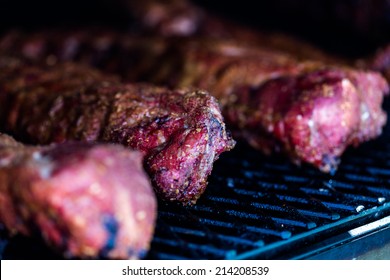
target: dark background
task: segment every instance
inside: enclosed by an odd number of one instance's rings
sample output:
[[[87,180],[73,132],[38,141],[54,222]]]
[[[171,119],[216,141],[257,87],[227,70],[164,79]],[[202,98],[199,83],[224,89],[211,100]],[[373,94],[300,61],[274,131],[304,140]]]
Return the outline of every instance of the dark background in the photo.
[[[207,0],[195,0],[194,2],[214,13],[252,27],[291,34],[309,41],[327,51],[351,57],[357,57],[369,54],[390,41],[390,1],[386,0],[287,0],[255,1],[243,0],[237,1]],[[33,29],[59,25],[76,26],[82,24],[91,25],[95,24],[111,26],[125,30],[131,26],[130,12],[124,8],[126,0],[79,0],[55,1],[37,0],[33,1],[19,0],[2,0],[0,6],[0,32],[13,27],[31,28]]]
[[[58,1],[36,0],[32,1],[24,0],[0,0],[0,25],[2,30],[12,27],[37,28],[46,27],[56,25],[100,24],[104,24],[116,26],[122,25],[126,23],[126,14],[121,5],[122,1],[96,0],[72,0]]]

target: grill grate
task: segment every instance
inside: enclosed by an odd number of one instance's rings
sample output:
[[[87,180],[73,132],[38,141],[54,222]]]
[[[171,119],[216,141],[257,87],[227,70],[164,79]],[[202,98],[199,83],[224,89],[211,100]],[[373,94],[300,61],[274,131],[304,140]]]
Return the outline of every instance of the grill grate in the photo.
[[[390,157],[390,145],[383,139],[354,151],[349,151],[344,163],[334,176],[324,175],[309,167],[301,168],[290,165],[280,158],[266,158],[242,144],[229,155],[224,156],[216,165],[207,191],[194,207],[188,208],[161,203],[157,230],[149,257],[154,259],[181,258],[210,259],[254,257],[273,258],[282,253],[274,249],[277,244],[281,251],[292,249],[295,242],[306,242],[313,237],[317,237],[312,242],[330,234],[335,234],[345,226],[355,225],[361,220],[369,218],[380,211],[385,212],[390,210],[390,189],[389,185],[390,175],[386,173],[389,168],[385,159],[373,161],[368,168],[365,162],[358,159],[381,142],[380,147],[386,151],[388,161]]]
[[[344,156],[340,168],[334,175],[324,174],[308,166],[297,167],[278,156],[266,157],[240,142],[232,152],[224,154],[216,163],[206,192],[194,207],[186,207],[160,202],[156,232],[147,259],[199,259],[292,258],[299,253],[302,244],[309,246],[363,224],[368,223],[390,213],[390,125],[387,125],[382,136],[355,149],[349,149]],[[44,247],[41,241],[18,236],[8,240],[0,229],[0,257],[5,258],[45,258],[60,258]],[[390,101],[385,106],[390,112]]]
[[[356,149],[349,149],[343,157],[343,161],[338,171],[333,175],[323,174],[311,167],[296,167],[279,156],[266,157],[241,143],[231,152],[226,154],[216,163],[207,191],[194,207],[188,208],[161,203],[156,234],[148,257],[155,259],[221,259],[260,258],[286,258],[293,257],[300,244],[310,245],[362,224],[368,223],[390,212],[390,125],[387,125],[379,139],[364,144]],[[390,107],[387,100],[386,106],[388,112]]]

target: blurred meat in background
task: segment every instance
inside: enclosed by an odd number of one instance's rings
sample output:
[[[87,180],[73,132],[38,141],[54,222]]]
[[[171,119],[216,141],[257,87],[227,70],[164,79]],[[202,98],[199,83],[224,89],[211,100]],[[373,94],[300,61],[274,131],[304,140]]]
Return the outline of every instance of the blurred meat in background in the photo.
[[[142,13],[142,7],[151,2],[172,5],[171,12],[188,16],[190,18],[205,16],[203,10],[234,22],[239,22],[245,26],[286,33],[308,40],[321,47],[325,48],[329,51],[351,56],[360,56],[371,52],[378,47],[387,43],[390,38],[390,1],[384,0],[321,0],[317,1],[305,0],[294,0],[254,1],[244,0],[237,2],[231,2],[219,0],[211,1],[198,0],[190,1],[174,0],[156,1],[110,0],[82,1],[69,0],[65,1],[56,1],[40,0],[36,1],[14,0],[2,1],[0,12],[0,31],[12,27],[20,27],[29,28],[62,25],[97,24],[115,26],[124,29],[129,29],[131,25],[130,15],[139,20],[136,15]],[[190,32],[194,26],[182,24],[180,28],[185,32]],[[196,9],[188,10],[188,3]]]

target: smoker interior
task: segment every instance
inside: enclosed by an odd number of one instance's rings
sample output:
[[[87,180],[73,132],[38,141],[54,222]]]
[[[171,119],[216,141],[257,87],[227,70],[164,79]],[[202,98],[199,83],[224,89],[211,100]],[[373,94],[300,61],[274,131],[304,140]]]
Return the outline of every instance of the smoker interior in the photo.
[[[338,171],[333,175],[321,173],[310,166],[295,166],[282,157],[276,156],[265,156],[242,143],[237,146],[232,152],[226,153],[216,162],[207,190],[196,205],[187,207],[159,201],[157,227],[150,251],[144,258],[149,259],[249,259],[253,258],[266,259],[319,259],[388,258],[390,242],[390,191],[390,127],[388,123],[381,137],[355,148],[350,148],[343,157]],[[47,248],[38,236],[29,238],[18,235],[10,238],[5,231],[1,230],[0,253],[1,259],[58,259],[62,257]],[[366,255],[372,250],[386,250],[379,255]],[[390,113],[390,103],[388,99],[384,106]]]

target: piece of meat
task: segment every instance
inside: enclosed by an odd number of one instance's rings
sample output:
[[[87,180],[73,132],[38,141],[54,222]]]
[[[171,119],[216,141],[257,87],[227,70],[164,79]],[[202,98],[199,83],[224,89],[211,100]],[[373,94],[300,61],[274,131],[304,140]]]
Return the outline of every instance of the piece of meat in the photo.
[[[302,60],[285,52],[261,48],[254,44],[232,40],[209,38],[132,37],[127,36],[127,47],[122,49],[128,65],[117,69],[118,73],[127,80],[152,82],[173,87],[194,87],[206,89],[220,101],[224,116],[237,137],[243,138],[257,148],[267,153],[278,151],[288,154],[293,161],[299,163],[304,162],[312,164],[324,171],[331,171],[336,169],[339,157],[349,145],[355,145],[378,136],[387,118],[381,107],[384,95],[389,90],[386,81],[377,73],[316,61]],[[289,135],[296,129],[290,128],[285,135],[269,130],[269,122],[264,118],[271,118],[269,112],[271,106],[253,105],[254,93],[262,91],[263,85],[277,79],[274,85],[275,95],[269,94],[264,96],[280,96],[277,86],[286,87],[280,78],[288,79],[295,87],[288,90],[291,97],[299,99],[304,96],[305,102],[292,100],[288,101],[283,112],[272,111],[276,114],[272,119],[282,119],[278,124],[284,123],[284,114],[295,106],[307,108],[309,102],[312,113],[319,111],[331,114],[337,106],[348,103],[342,112],[344,116],[337,115],[338,119],[328,117],[325,124],[323,118],[309,117],[319,132],[311,134],[318,138],[314,141],[308,141],[302,134]],[[309,79],[315,77],[310,88],[301,87],[297,81]],[[298,130],[304,129],[300,123],[290,122],[290,126],[296,125]],[[337,82],[326,77],[333,77],[335,72],[338,78]],[[309,126],[312,122],[306,122],[305,130],[309,131]],[[261,98],[265,105],[271,102]],[[370,100],[364,96],[373,96]],[[293,119],[290,112],[289,119]],[[253,94],[245,94],[249,91]],[[293,112],[298,112],[295,108]]]
[[[254,29],[227,19],[221,16],[215,15],[188,0],[167,0],[163,1],[151,0],[142,1],[124,0],[132,16],[135,20],[135,26],[128,33],[106,28],[98,28],[60,29],[46,30],[29,34],[19,31],[7,32],[0,40],[0,50],[11,50],[18,53],[23,53],[27,58],[41,61],[45,58],[50,63],[73,60],[95,66],[102,69],[117,73],[127,69],[137,57],[134,51],[140,48],[139,39],[147,35],[166,37],[195,37],[233,40],[239,42],[269,50],[287,53],[299,59],[311,59],[337,63],[350,63],[346,59],[327,53],[302,39],[295,38],[286,34]],[[154,42],[145,47],[152,54],[159,51],[161,47],[154,38]],[[145,56],[146,61],[150,60]]]
[[[280,52],[291,55],[296,59],[303,60],[319,60],[327,63],[349,65],[369,70],[380,71],[390,82],[390,46],[383,47],[368,58],[352,59],[333,54],[327,53],[304,40],[279,32],[271,32],[243,25],[211,12],[197,5],[196,1],[184,0],[167,0],[163,1],[153,0],[140,1],[132,0],[124,0],[128,6],[129,12],[135,20],[136,29],[141,33],[167,37],[171,36],[188,37],[194,36],[206,38],[215,38],[232,40],[263,48],[263,49]],[[285,24],[289,25],[294,21],[305,18],[302,22],[307,26],[307,20],[316,27],[312,30],[323,30],[334,35],[335,31],[333,27],[337,26],[342,37],[345,37],[345,33],[353,33],[359,41],[370,38],[379,43],[388,40],[389,21],[385,19],[390,12],[390,2],[385,0],[373,1],[366,0],[358,1],[318,1],[314,4],[309,4],[304,0],[294,0],[292,1],[279,1],[265,2],[260,5],[264,13],[273,14],[278,14],[278,18],[285,16]],[[372,40],[365,44],[373,44]],[[329,26],[328,21],[333,21]],[[250,9],[252,5],[246,5]]]
[[[259,47],[265,50],[280,52],[290,55],[299,60],[317,60],[328,63],[354,66],[368,70],[379,71],[390,81],[390,45],[380,48],[374,55],[357,59],[356,56],[347,58],[335,54],[331,54],[301,38],[291,36],[281,32],[272,32],[239,23],[212,12],[197,4],[197,1],[185,0],[167,0],[163,1],[153,0],[140,1],[132,0],[124,0],[128,7],[129,12],[135,21],[135,29],[139,33],[167,37],[186,37],[213,38],[243,42],[249,46]],[[348,47],[355,41],[359,44],[358,52],[372,52],[373,48],[388,41],[390,24],[387,18],[390,13],[390,2],[385,0],[372,1],[368,0],[356,1],[318,1],[314,4],[303,0],[284,1],[277,1],[265,2],[260,5],[262,11],[268,15],[279,14],[277,18],[284,17],[284,24],[290,26],[292,21],[299,22],[295,28],[301,28],[300,24],[307,25],[309,20],[311,25],[316,27],[311,30],[321,34],[318,30],[324,31],[328,34],[321,36],[326,38],[332,36],[333,40],[336,32],[341,43],[348,43],[342,40],[347,32],[351,38]],[[347,55],[351,55],[351,49],[345,49]],[[247,3],[247,8],[252,9],[251,5]],[[323,45],[332,45],[323,41]],[[339,49],[345,48],[339,45]],[[289,29],[286,25],[284,29]]]
[[[100,69],[107,73],[119,74],[126,73],[127,80],[134,80],[150,68],[166,49],[166,44],[165,40],[159,40],[155,37],[147,37],[139,35],[132,35],[125,33],[121,33],[111,29],[102,28],[98,29],[90,27],[73,30],[60,28],[34,32],[24,32],[19,30],[15,30],[7,32],[0,37],[0,55],[4,57],[8,56],[12,57],[22,57],[32,64],[48,65],[52,66],[59,63],[72,61],[92,67]]]
[[[237,99],[232,106],[226,106],[225,117],[229,123],[236,125],[240,129],[233,129],[237,137],[246,139],[253,146],[268,154],[274,151],[281,151],[288,154],[293,161],[297,163],[305,162],[312,164],[325,172],[335,172],[339,163],[339,158],[349,145],[355,146],[380,135],[387,118],[381,107],[383,99],[383,93],[388,91],[386,82],[378,74],[327,68],[299,75],[290,75],[269,80],[257,87],[246,86],[238,90],[235,95]]]
[[[123,84],[110,77],[84,66],[73,64],[64,64],[43,67],[29,66],[17,59],[12,63],[8,62],[12,58],[4,57],[5,62],[0,64],[0,127],[17,138],[33,143],[46,144],[54,142],[64,142],[69,140],[96,141],[119,143],[141,151],[145,155],[144,165],[151,178],[156,191],[163,199],[180,201],[185,204],[195,203],[206,188],[208,176],[211,172],[213,163],[221,153],[231,149],[235,143],[226,129],[217,101],[206,92],[199,90],[170,90],[145,84]]]
[[[379,73],[354,69],[343,66],[336,66],[313,61],[300,61],[284,53],[252,47],[232,41],[216,39],[182,39],[182,41],[166,39],[166,51],[144,75],[148,81],[178,87],[192,86],[207,89],[221,102],[225,118],[236,136],[244,138],[255,147],[265,152],[280,151],[289,155],[295,163],[306,162],[328,172],[336,169],[339,157],[350,144],[355,146],[364,141],[378,137],[386,120],[386,115],[381,107],[384,95],[388,92],[388,84]]]
[[[24,146],[5,134],[0,134],[0,220],[11,234],[21,233],[25,235],[40,234],[48,244],[68,258],[95,258],[130,259],[140,258],[148,251],[155,227],[157,202],[148,178],[142,167],[142,157],[141,153],[110,144],[98,145],[83,143],[70,143],[47,146]]]

